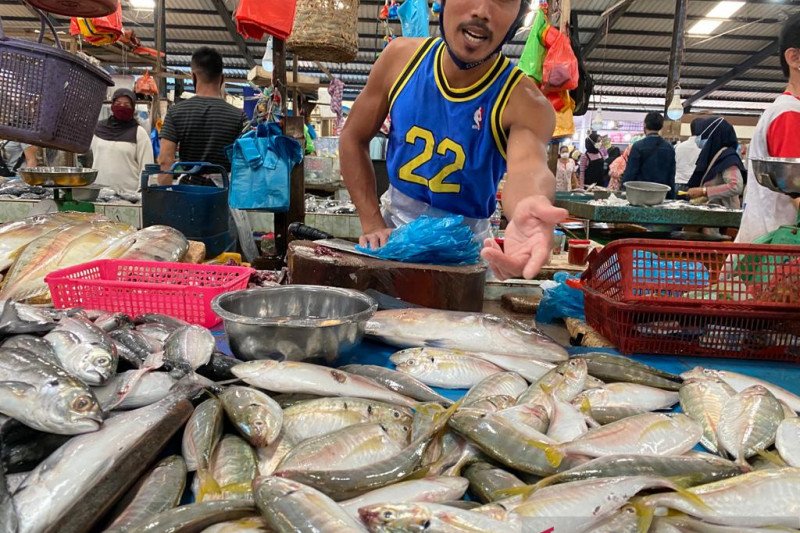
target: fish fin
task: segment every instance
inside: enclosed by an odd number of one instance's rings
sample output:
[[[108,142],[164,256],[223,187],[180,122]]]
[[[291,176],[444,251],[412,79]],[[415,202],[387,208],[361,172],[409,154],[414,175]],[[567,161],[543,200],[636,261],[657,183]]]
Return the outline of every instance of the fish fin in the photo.
[[[218,488],[221,493],[247,494],[252,492],[252,483],[243,482],[239,483],[235,483],[222,486]]]
[[[535,485],[525,485],[521,486],[495,490],[492,494],[492,499],[502,499],[517,496],[521,496],[525,499],[539,488]]]
[[[747,473],[753,471],[753,467],[749,464],[744,456],[737,458],[734,461],[736,465],[740,467],[743,473]]]
[[[553,387],[547,384],[540,384],[539,386],[542,391],[546,394],[548,395],[552,395],[554,390]]]
[[[408,476],[402,479],[404,480],[402,481],[419,480],[424,479],[430,476],[431,465],[426,466],[422,467],[412,473]]]
[[[653,423],[642,432],[641,438],[643,439],[649,434],[653,432],[662,430],[667,429],[671,429],[675,426],[671,419],[664,419]]]
[[[534,489],[537,490],[550,486],[557,483],[557,479],[556,475],[552,475],[544,478],[539,481],[533,485]]]
[[[649,531],[653,521],[655,513],[655,509],[651,506],[647,505],[640,497],[631,501],[631,504],[636,511],[637,519],[637,529],[638,533],[646,533]]]
[[[784,468],[788,466],[778,453],[765,450],[758,450],[756,453],[761,457],[771,463],[779,467]]]
[[[585,396],[583,396],[579,406],[578,407],[579,411],[585,415],[590,415],[591,413],[591,405],[589,399]]]
[[[202,470],[198,470],[197,475],[200,481],[199,484],[199,488],[197,496],[197,502],[203,502],[208,495],[221,495],[221,490],[218,484],[211,474],[207,471]]]
[[[698,476],[690,473],[689,474],[670,476],[666,478],[671,482],[677,487],[684,489],[698,485]]]
[[[554,445],[531,439],[526,441],[527,444],[543,451],[548,462],[552,467],[559,467],[565,456],[565,454],[555,445]]]
[[[439,348],[445,349],[449,347],[449,342],[444,338],[440,338],[438,339],[426,339],[422,342],[426,347]]]
[[[4,381],[0,383],[0,387],[7,390],[16,396],[20,397],[24,396],[29,392],[35,388],[30,385],[24,382],[12,381]]]
[[[708,504],[703,501],[701,497],[693,493],[686,489],[676,487],[675,490],[682,497],[706,512],[712,512],[712,510]]]

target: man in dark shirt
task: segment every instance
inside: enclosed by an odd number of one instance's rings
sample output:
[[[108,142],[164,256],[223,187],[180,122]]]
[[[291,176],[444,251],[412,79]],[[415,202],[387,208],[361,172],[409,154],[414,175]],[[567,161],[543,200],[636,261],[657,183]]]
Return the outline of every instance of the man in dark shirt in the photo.
[[[646,115],[644,123],[645,138],[637,142],[632,146],[630,154],[622,181],[623,184],[632,181],[644,181],[664,184],[670,187],[668,198],[674,199],[676,166],[675,153],[674,149],[670,143],[661,137],[659,133],[663,129],[664,119],[660,113],[652,112]]]
[[[206,162],[222,166],[230,172],[230,164],[225,153],[225,148],[236,140],[241,133],[247,120],[243,111],[224,101],[223,96],[224,77],[222,56],[214,49],[207,47],[202,47],[193,54],[191,61],[192,76],[196,96],[176,104],[169,109],[160,132],[161,150],[158,160],[162,170],[167,170],[176,162],[176,153],[180,154],[180,160],[190,162]],[[171,185],[171,177],[167,175],[159,175],[159,185]]]

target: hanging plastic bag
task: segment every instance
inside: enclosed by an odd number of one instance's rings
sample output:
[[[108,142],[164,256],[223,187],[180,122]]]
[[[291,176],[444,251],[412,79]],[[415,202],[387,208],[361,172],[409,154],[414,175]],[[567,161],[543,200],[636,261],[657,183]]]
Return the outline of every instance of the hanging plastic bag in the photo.
[[[134,87],[134,92],[138,94],[153,96],[158,94],[158,87],[156,82],[148,70],[140,77],[136,81]]]
[[[481,246],[475,239],[474,233],[464,222],[464,217],[459,215],[443,217],[422,216],[393,231],[386,245],[376,250],[359,246],[355,249],[382,259],[413,263],[445,265],[465,265],[476,264],[479,259]]]
[[[88,42],[96,46],[103,46],[115,43],[123,35],[121,5],[118,1],[116,11],[110,15],[104,17],[88,18],[80,18],[72,17],[70,20],[70,34],[74,36],[81,35]]]
[[[565,102],[565,106],[561,110],[556,113],[556,123],[553,135],[553,138],[564,137],[571,137],[575,134],[575,129],[573,111],[575,107],[575,103],[571,98],[568,91],[564,91],[561,96]]]
[[[551,323],[557,319],[570,318],[576,318],[585,321],[584,306],[584,296],[583,291],[579,289],[580,275],[571,275],[566,272],[557,272],[554,276],[554,281],[541,283],[544,293],[537,310],[536,323]]]
[[[526,74],[531,77],[540,85],[542,81],[543,71],[543,63],[546,51],[541,39],[544,32],[549,25],[546,16],[540,8],[534,17],[528,38],[519,61],[519,68]]]
[[[572,50],[569,38],[552,26],[547,32],[552,35],[552,43],[549,47],[543,63],[542,79],[545,90],[552,91],[572,90],[578,87],[579,76],[577,59]]]
[[[294,22],[296,5],[295,0],[240,0],[234,16],[238,33],[245,37],[260,40],[267,34],[285,41],[291,33]]]
[[[428,0],[405,0],[402,5],[398,8],[398,12],[401,23],[402,35],[405,37],[415,37],[426,38],[430,36],[429,29],[429,17]]]
[[[227,148],[227,154],[232,166],[229,196],[230,208],[247,210],[254,209],[276,212],[285,212],[289,209],[290,189],[290,179],[292,168],[302,160],[302,147],[296,140],[283,134],[279,125],[275,123],[261,123],[256,129],[243,135],[232,145]]]

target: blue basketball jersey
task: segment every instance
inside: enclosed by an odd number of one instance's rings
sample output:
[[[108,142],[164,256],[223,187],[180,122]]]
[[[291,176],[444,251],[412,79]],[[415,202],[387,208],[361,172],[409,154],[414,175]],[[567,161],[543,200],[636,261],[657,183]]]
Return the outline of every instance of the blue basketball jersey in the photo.
[[[507,133],[503,130],[501,120],[510,95],[524,74],[505,57],[500,54],[484,77],[469,88],[450,88],[445,77],[442,60],[447,51],[441,38],[430,38],[423,43],[408,63],[390,90],[389,99],[391,123],[388,145],[387,166],[391,185],[405,195],[447,212],[480,219],[489,218],[496,208],[496,189],[506,170],[506,153]]]

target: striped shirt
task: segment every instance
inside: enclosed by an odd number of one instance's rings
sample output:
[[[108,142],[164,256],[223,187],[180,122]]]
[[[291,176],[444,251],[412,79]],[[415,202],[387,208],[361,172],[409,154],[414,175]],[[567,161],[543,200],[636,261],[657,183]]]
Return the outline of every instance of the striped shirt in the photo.
[[[178,144],[179,160],[189,162],[206,162],[222,166],[230,172],[230,163],[225,153],[225,148],[230,145],[239,137],[247,120],[243,111],[219,98],[196,96],[170,107],[159,135],[161,138]]]

